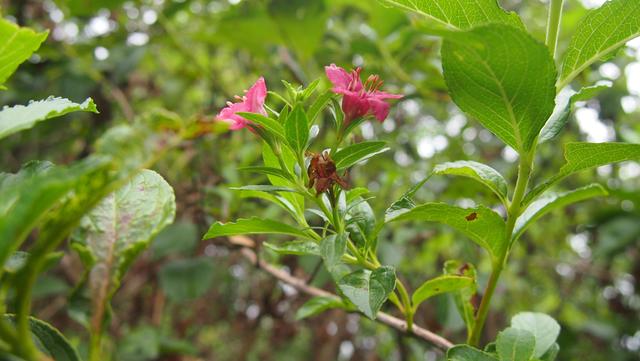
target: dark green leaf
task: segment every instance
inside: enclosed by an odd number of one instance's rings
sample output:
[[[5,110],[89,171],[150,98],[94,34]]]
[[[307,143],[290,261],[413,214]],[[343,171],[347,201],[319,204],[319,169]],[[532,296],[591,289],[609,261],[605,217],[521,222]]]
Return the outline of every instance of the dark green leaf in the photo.
[[[361,162],[390,149],[386,147],[386,143],[381,141],[371,141],[369,142],[363,142],[350,145],[337,151],[335,155],[332,155],[332,158],[336,164],[338,170],[350,167],[355,164]]]
[[[213,260],[206,257],[199,257],[201,258],[177,260],[169,262],[162,266],[159,275],[160,285],[169,299],[175,302],[181,302],[195,299],[202,296],[211,288],[214,274]]]
[[[39,350],[56,361],[79,361],[81,360],[77,352],[67,339],[55,328],[51,325],[41,320],[31,317],[29,319],[29,324],[32,336]],[[14,322],[16,316],[12,315],[3,316],[11,322]]]
[[[246,191],[272,192],[298,192],[298,190],[288,187],[268,185],[245,185],[247,186],[235,187],[230,187],[231,190]]]

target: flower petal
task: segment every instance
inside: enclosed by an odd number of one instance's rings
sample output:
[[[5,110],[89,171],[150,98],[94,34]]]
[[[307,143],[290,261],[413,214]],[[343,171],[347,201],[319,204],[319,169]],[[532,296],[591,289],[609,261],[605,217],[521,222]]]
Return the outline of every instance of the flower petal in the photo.
[[[404,97],[404,95],[400,94],[393,94],[381,91],[375,91],[370,95],[374,98],[382,100],[383,99],[399,99]]]
[[[383,122],[387,117],[389,113],[390,109],[390,104],[382,100],[371,97],[367,98],[369,113],[373,115],[378,121]]]
[[[349,86],[353,80],[352,75],[342,68],[335,65],[334,63],[329,66],[325,66],[325,72],[328,78],[334,86],[332,91],[339,93],[339,92],[349,90]]]
[[[266,112],[264,108],[264,104],[267,94],[267,90],[265,81],[263,77],[260,77],[252,86],[247,92],[245,101],[243,102],[247,104],[247,112],[251,112],[266,115]]]

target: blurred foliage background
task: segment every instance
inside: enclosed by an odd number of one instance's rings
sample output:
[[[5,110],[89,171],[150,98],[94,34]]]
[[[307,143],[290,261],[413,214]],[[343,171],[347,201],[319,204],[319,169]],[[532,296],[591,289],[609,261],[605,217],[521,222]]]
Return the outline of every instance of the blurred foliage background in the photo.
[[[0,171],[16,171],[21,163],[36,158],[63,164],[84,157],[91,151],[91,143],[110,126],[154,113],[169,111],[184,117],[212,117],[231,98],[264,74],[270,90],[283,90],[281,79],[304,85],[323,75],[324,65],[363,66],[365,74],[380,73],[387,89],[406,94],[383,124],[364,123],[358,137],[386,139],[393,150],[350,172],[350,183],[367,187],[377,196],[371,202],[380,217],[386,207],[439,162],[464,159],[487,162],[513,180],[516,154],[456,108],[448,97],[440,69],[438,40],[419,31],[424,20],[369,0],[0,0],[4,16],[24,26],[51,32],[44,46],[10,79],[8,91],[0,92],[0,104],[13,105],[54,94],[80,101],[91,95],[101,114],[75,114],[15,135],[0,143]],[[307,299],[248,265],[239,255],[215,242],[198,240],[211,222],[256,214],[282,218],[281,211],[254,199],[241,199],[229,186],[265,182],[260,177],[237,172],[237,166],[259,164],[261,157],[257,138],[247,130],[202,138],[188,143],[162,161],[157,168],[176,189],[179,221],[162,233],[129,273],[113,302],[112,343],[116,360],[250,360],[436,360],[442,358],[425,343],[407,338],[363,318],[336,310],[297,323],[294,312]],[[572,189],[595,178],[609,188],[613,196],[583,203],[544,218],[521,239],[499,286],[487,327],[487,339],[492,339],[516,312],[528,310],[549,313],[562,324],[560,360],[640,360],[640,164],[624,163],[573,176],[560,186]],[[640,142],[640,41],[633,41],[619,51],[617,57],[594,65],[579,81],[613,85],[591,101],[579,103],[563,136],[542,146],[534,177],[538,181],[553,175],[563,162],[561,144],[571,140]],[[445,259],[461,259],[477,264],[483,286],[490,265],[481,261],[480,250],[458,233],[429,223],[387,227],[379,240],[382,262],[394,265],[412,287],[439,273]],[[78,343],[86,337],[67,312],[67,300],[81,273],[79,260],[69,251],[60,264],[39,279],[36,316],[48,320]],[[493,196],[465,179],[433,177],[417,195],[423,201],[436,199],[463,205],[478,203],[499,207]],[[464,326],[447,295],[421,307],[415,321],[458,342],[464,341]],[[543,40],[546,17],[546,1],[501,0],[502,7],[518,12],[532,34]],[[604,2],[597,0],[568,0],[562,25],[560,53],[585,10]],[[265,256],[286,266],[293,273],[302,277],[312,272],[317,259],[277,257],[265,251]],[[329,277],[321,272],[313,284],[330,288]]]

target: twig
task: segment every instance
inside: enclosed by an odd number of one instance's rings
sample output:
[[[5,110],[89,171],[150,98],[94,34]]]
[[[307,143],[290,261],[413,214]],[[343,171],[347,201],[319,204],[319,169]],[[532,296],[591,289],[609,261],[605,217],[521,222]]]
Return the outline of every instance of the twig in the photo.
[[[299,291],[310,296],[338,298],[339,297],[325,290],[308,285],[304,280],[297,278],[282,270],[258,258],[254,250],[246,247],[241,248],[240,253],[254,265],[274,277],[280,281],[293,287]],[[412,331],[407,331],[407,324],[405,321],[383,312],[378,312],[376,321],[421,340],[427,341],[443,351],[447,350],[453,346],[452,342],[430,331],[415,325],[412,327]],[[236,245],[243,244],[247,245],[251,242],[247,242],[245,237],[230,237],[232,244]],[[244,238],[246,241],[239,241]]]

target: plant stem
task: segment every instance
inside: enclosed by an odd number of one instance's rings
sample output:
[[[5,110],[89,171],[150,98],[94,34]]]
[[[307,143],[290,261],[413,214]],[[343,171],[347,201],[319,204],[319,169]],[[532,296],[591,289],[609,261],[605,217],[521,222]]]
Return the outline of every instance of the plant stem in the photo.
[[[560,31],[560,26],[562,14],[562,9],[564,4],[564,0],[551,0],[547,25],[546,35],[546,39],[545,43],[549,48],[552,55],[555,59],[556,54],[558,39]]]
[[[518,174],[515,191],[507,213],[507,220],[505,230],[505,242],[507,242],[501,253],[493,262],[491,275],[481,301],[476,317],[476,321],[473,329],[468,338],[468,343],[473,346],[478,346],[482,332],[488,313],[493,295],[502,271],[505,267],[512,241],[512,235],[516,220],[521,213],[521,203],[526,191],[532,169],[533,155],[533,149],[529,154],[521,156],[518,169]]]
[[[91,331],[90,336],[89,354],[88,361],[100,361],[102,357],[101,349],[102,343],[102,329],[103,328],[99,327]]]
[[[404,308],[404,312],[407,325],[407,331],[412,331],[413,325],[413,320],[414,310],[410,300],[409,294],[403,283],[396,277],[396,286],[400,295]]]

